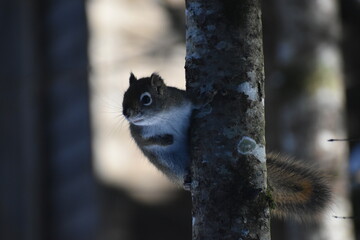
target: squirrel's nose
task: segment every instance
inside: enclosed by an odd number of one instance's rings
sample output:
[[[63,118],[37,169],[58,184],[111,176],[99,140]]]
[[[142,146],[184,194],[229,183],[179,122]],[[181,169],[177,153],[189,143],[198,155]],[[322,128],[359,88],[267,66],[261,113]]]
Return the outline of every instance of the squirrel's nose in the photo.
[[[124,108],[123,111],[123,115],[128,118],[132,116],[131,115],[133,114],[133,111],[132,110],[128,108]]]
[[[123,112],[124,116],[128,118],[134,116],[136,112],[137,111],[131,108],[125,108]]]

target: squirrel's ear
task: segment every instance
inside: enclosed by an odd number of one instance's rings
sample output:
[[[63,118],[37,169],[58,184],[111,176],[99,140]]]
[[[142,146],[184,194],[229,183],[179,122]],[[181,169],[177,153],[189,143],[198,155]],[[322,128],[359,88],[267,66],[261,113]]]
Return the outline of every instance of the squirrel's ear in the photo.
[[[158,74],[154,73],[153,73],[150,78],[151,80],[151,85],[156,89],[159,94],[162,94],[165,88],[166,87],[164,82],[163,80]]]
[[[137,79],[133,73],[131,71],[129,81],[130,85],[132,85],[135,81],[136,83]]]

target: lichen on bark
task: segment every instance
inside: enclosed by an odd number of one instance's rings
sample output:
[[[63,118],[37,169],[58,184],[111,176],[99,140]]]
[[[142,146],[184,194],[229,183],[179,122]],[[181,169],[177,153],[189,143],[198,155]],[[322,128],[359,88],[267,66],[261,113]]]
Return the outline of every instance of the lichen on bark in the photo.
[[[186,65],[187,91],[196,99],[202,103],[202,107],[195,111],[191,129],[192,179],[193,219],[193,239],[244,239],[270,239],[268,197],[266,190],[265,143],[264,130],[264,80],[260,0],[243,0],[239,1],[227,0],[186,0],[186,11],[187,28],[186,37]],[[248,147],[252,148],[243,152]]]

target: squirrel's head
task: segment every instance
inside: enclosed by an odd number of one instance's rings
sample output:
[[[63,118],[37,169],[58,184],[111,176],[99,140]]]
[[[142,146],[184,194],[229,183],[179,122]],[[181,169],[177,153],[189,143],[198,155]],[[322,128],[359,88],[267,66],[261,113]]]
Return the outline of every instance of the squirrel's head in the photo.
[[[162,112],[165,108],[166,104],[166,100],[167,88],[162,78],[158,74],[154,73],[149,77],[137,79],[133,73],[131,72],[129,80],[130,85],[124,95],[123,102],[123,114],[130,123],[137,125],[150,125],[154,123],[159,118],[158,114]]]

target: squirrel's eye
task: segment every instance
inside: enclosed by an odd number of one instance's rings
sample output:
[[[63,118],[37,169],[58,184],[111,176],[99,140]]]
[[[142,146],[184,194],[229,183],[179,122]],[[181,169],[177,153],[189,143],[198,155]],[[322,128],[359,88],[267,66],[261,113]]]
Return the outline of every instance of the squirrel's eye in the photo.
[[[145,91],[142,95],[141,93],[140,100],[140,101],[143,105],[148,106],[152,103],[152,99],[150,93],[146,92]]]

